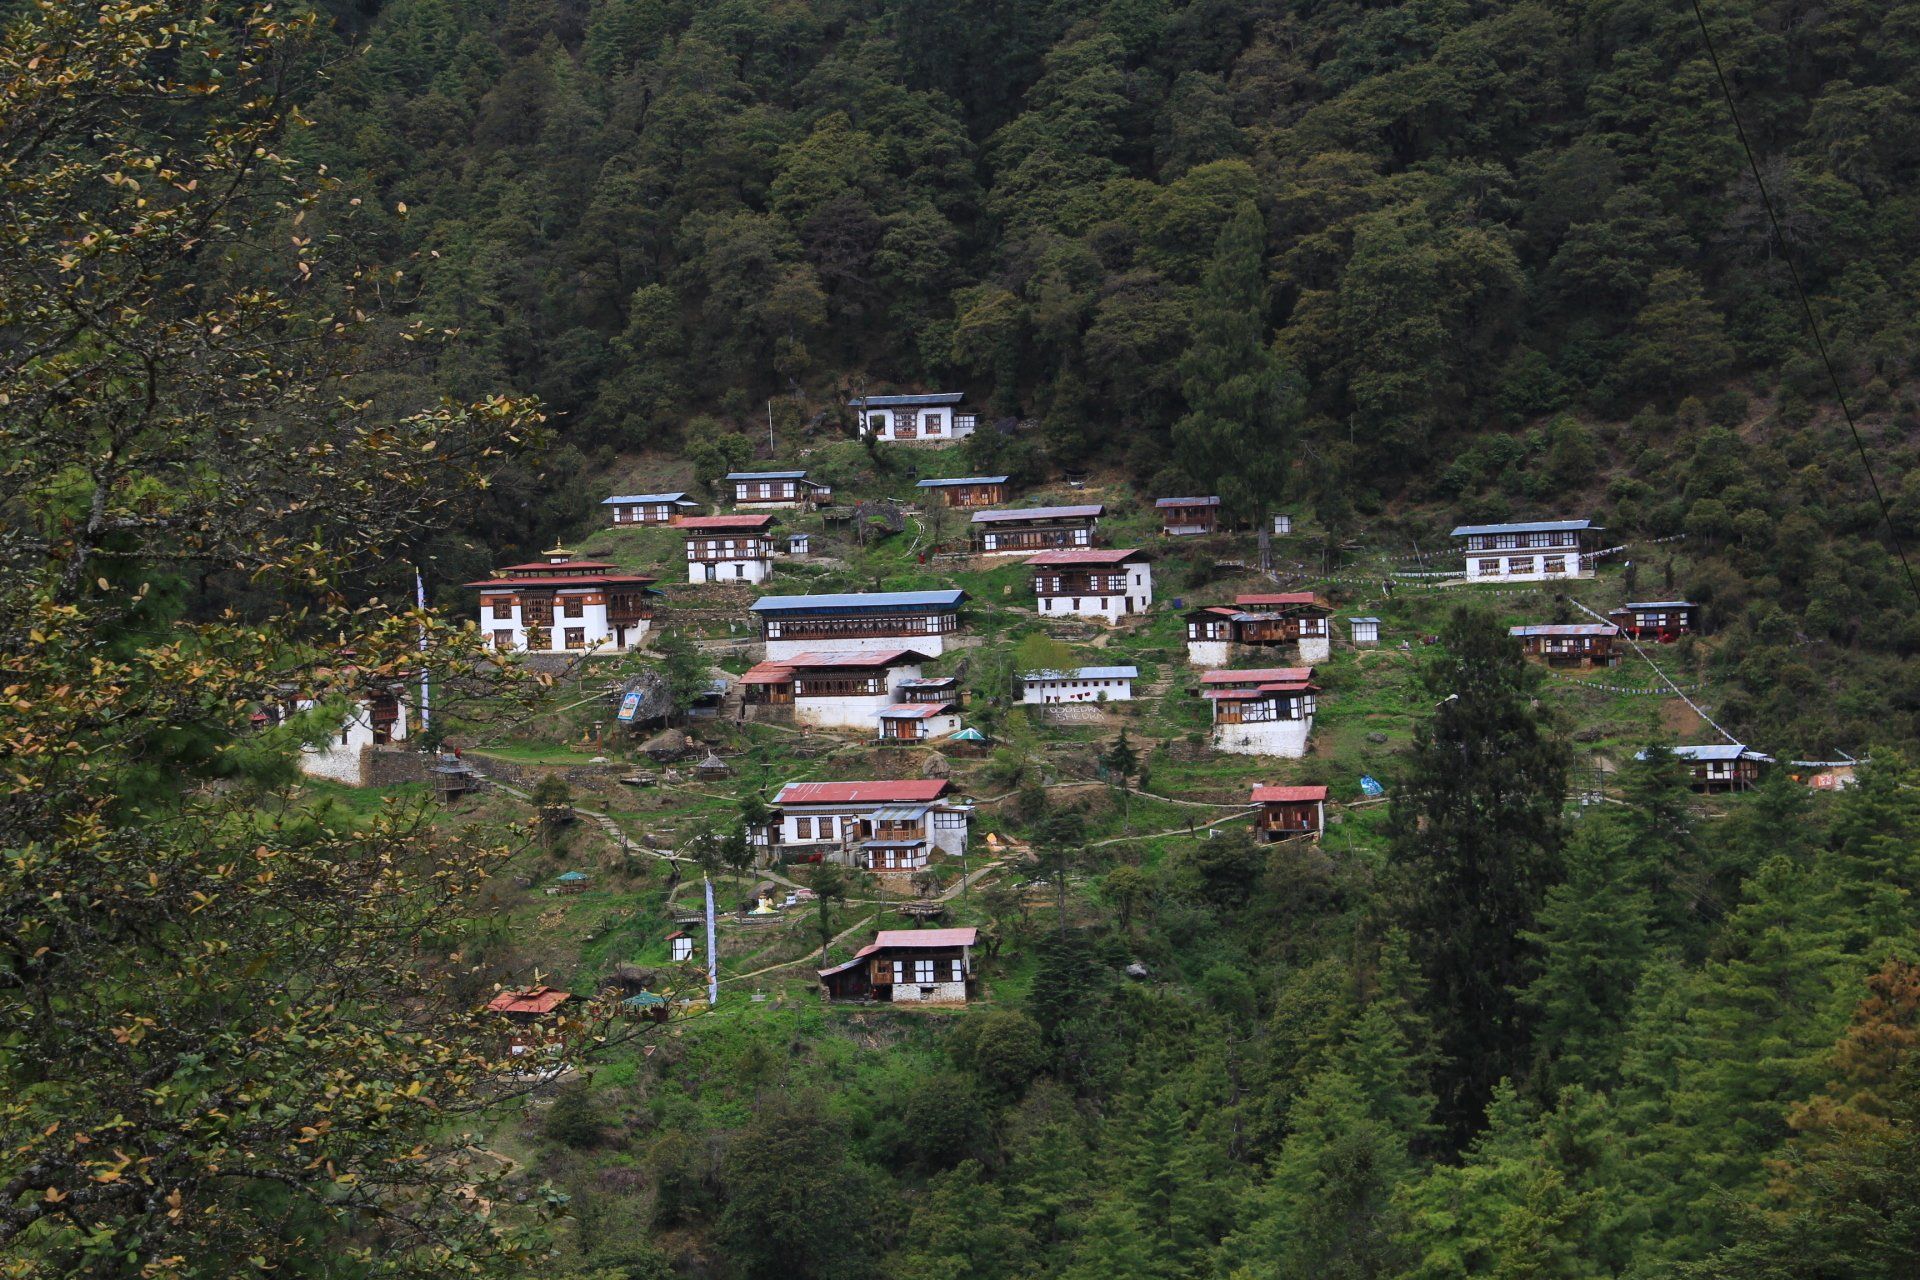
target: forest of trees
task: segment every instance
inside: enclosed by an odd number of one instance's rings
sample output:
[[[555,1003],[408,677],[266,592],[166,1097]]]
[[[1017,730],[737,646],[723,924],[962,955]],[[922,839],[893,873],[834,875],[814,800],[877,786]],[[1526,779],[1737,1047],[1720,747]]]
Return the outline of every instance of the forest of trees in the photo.
[[[1076,0],[399,0],[335,6],[315,24],[259,7],[107,2],[0,7],[0,712],[0,1026],[0,1270],[18,1276],[519,1275],[1221,1280],[1898,1280],[1920,1272],[1920,771],[1908,752],[1920,710],[1920,623],[1798,314],[1781,255],[1799,265],[1859,411],[1898,535],[1920,534],[1913,250],[1920,205],[1920,19],[1893,0],[1705,5],[1788,242],[1773,242],[1688,8],[1647,0],[1551,3]],[[596,1176],[504,1201],[482,1140],[488,1033],[420,958],[457,947],[470,898],[526,833],[441,830],[417,807],[363,816],[290,799],[291,752],[340,708],[261,732],[248,709],[355,673],[411,679],[422,642],[458,688],[480,683],[473,637],[392,605],[408,559],[451,583],[585,519],[591,475],[623,450],[696,451],[780,401],[796,422],[854,390],[956,383],[1033,430],[978,438],[979,463],[1041,470],[1119,443],[1117,462],[1151,485],[1215,482],[1242,516],[1284,496],[1339,536],[1546,509],[1601,515],[1624,537],[1688,536],[1679,589],[1711,609],[1728,724],[1803,744],[1872,744],[1859,787],[1820,802],[1780,773],[1734,808],[1702,811],[1666,752],[1622,762],[1619,803],[1566,811],[1567,740],[1517,653],[1480,614],[1459,612],[1424,661],[1434,704],[1400,766],[1379,858],[1200,839],[1151,867],[1083,849],[1074,812],[1038,804],[1025,822],[1064,904],[1057,921],[990,899],[997,929],[1040,958],[1030,989],[943,1029],[939,1068],[854,1095],[792,1068],[788,1044],[743,1050],[731,1087],[759,1086],[738,1127],[702,1133],[659,1116]],[[616,1122],[566,1093],[544,1121],[553,1147],[593,1151]],[[517,1229],[564,1207],[568,1253]],[[1069,920],[1066,878],[1107,910]]]
[[[1651,0],[1544,3],[1221,0],[782,2],[771,0],[398,0],[337,10],[339,50],[299,145],[361,195],[428,319],[463,334],[430,380],[461,397],[504,385],[541,397],[565,442],[544,468],[508,480],[470,527],[527,549],[584,516],[593,467],[619,449],[676,446],[686,425],[831,409],[849,390],[953,385],[1038,427],[1004,448],[982,438],[981,465],[1079,464],[1093,448],[1165,491],[1214,485],[1234,458],[1236,508],[1306,501],[1334,534],[1443,531],[1449,521],[1545,511],[1601,517],[1622,538],[1689,535],[1683,591],[1739,636],[1718,659],[1741,693],[1726,717],[1748,735],[1848,747],[1890,706],[1910,730],[1920,703],[1912,603],[1783,268],[1790,253],[1820,313],[1904,538],[1920,534],[1912,254],[1920,148],[1920,32],[1896,0],[1827,6],[1724,0],[1705,8],[1787,243],[1775,244],[1689,7]],[[1871,705],[1806,697],[1839,666]],[[482,563],[452,542],[438,548],[454,581]],[[1810,668],[1803,643],[1840,651]]]

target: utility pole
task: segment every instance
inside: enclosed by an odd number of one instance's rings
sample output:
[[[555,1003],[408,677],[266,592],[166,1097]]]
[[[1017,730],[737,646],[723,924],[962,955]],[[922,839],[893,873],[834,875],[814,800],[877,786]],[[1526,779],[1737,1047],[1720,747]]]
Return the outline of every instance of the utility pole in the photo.
[[[717,943],[716,916],[713,887],[710,876],[704,876],[707,947],[709,1008],[717,1005],[718,984],[717,979]]]
[[[420,725],[422,732],[428,728],[430,719],[430,678],[424,662],[424,656],[428,647],[427,629],[423,620],[420,630],[419,648],[423,656],[423,664],[420,676]],[[423,576],[416,566],[416,599],[417,607],[424,616],[426,608]]]
[[[769,398],[766,403],[767,411],[767,421],[769,437],[769,446],[770,454],[777,456],[777,448],[774,429],[774,419],[772,409],[773,400]]]

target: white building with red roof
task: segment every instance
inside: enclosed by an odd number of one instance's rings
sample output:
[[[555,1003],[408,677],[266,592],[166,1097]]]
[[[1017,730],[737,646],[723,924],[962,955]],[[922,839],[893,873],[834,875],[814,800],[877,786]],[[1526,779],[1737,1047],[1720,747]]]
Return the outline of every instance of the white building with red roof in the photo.
[[[802,653],[789,658],[761,662],[741,676],[746,707],[791,708],[794,722],[817,727],[877,731],[882,713],[903,700],[900,685],[919,680],[929,656],[916,650],[897,648],[844,652]]]
[[[1043,616],[1078,616],[1113,623],[1126,616],[1147,613],[1153,600],[1151,570],[1143,550],[1077,548],[1046,551],[1028,558],[1038,611]]]
[[[682,517],[676,524],[685,538],[689,583],[761,583],[771,574],[773,551],[772,528],[774,517],[764,513]]]
[[[465,584],[479,591],[479,624],[482,635],[500,652],[571,653],[622,652],[639,646],[652,626],[655,577],[626,571],[611,562],[575,559],[570,551],[556,546],[540,561],[504,567],[493,578]]]
[[[972,927],[890,930],[877,931],[874,941],[843,963],[818,971],[824,994],[830,1000],[884,1001],[898,1003],[965,1004],[974,988],[973,949],[978,943],[978,930]]]
[[[972,805],[952,793],[947,779],[909,779],[836,782],[799,782],[786,784],[772,802],[776,852],[840,862],[875,872],[911,872],[925,867],[936,854],[959,857],[966,852]]]
[[[1212,742],[1215,749],[1226,753],[1297,758],[1306,755],[1317,705],[1318,688],[1310,682],[1310,668],[1269,668],[1249,671],[1213,671],[1203,674],[1200,694],[1212,704]]]

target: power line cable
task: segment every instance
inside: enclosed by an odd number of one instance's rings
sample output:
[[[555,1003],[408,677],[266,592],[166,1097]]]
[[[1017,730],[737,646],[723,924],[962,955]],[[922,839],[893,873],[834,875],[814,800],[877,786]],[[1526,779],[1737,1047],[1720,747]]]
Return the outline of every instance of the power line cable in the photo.
[[[1775,241],[1800,303],[1807,324],[1839,404],[1887,529],[1888,541],[1902,567],[1917,604],[1920,604],[1920,584],[1903,548],[1859,430],[1818,323],[1808,295],[1790,253],[1773,204],[1742,123],[1704,17],[1699,0],[1689,0],[1707,53],[1712,65],[1749,168],[1754,179]]]

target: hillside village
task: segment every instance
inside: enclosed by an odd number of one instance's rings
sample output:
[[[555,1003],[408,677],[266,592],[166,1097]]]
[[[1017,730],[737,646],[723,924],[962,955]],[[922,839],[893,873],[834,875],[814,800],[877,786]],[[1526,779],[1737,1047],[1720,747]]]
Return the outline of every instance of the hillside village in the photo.
[[[1221,523],[1217,496],[1157,497],[1100,474],[1015,489],[1006,475],[968,475],[957,443],[977,429],[961,393],[875,396],[854,403],[859,440],[812,439],[792,457],[721,476],[709,502],[679,489],[684,465],[632,477],[641,493],[609,495],[577,542],[474,583],[477,627],[501,663],[534,664],[557,681],[551,708],[506,735],[444,727],[439,757],[486,786],[454,808],[520,814],[543,784],[579,816],[501,899],[512,921],[500,941],[498,1008],[521,1014],[524,982],[589,998],[637,966],[681,1016],[705,1007],[709,977],[726,1005],[744,1000],[969,1003],[1021,982],[1020,953],[1002,950],[1010,903],[1060,890],[1067,910],[1097,910],[1078,885],[1063,891],[1029,838],[1051,813],[1081,817],[1086,841],[1147,861],[1183,844],[1237,834],[1298,846],[1289,857],[1377,858],[1379,817],[1414,717],[1413,677],[1445,609],[1465,597],[1494,611],[1546,678],[1541,694],[1580,749],[1571,804],[1606,803],[1612,772],[1653,743],[1672,748],[1700,800],[1751,789],[1771,767],[1821,791],[1848,786],[1855,761],[1780,758],[1717,735],[1700,675],[1711,638],[1697,604],[1625,599],[1634,547],[1611,545],[1593,518],[1457,526],[1450,551],[1413,558],[1345,547],[1333,572],[1311,525],[1278,511],[1253,530]],[[418,694],[400,687],[365,702],[336,745],[307,752],[315,777],[354,781],[381,773],[353,758],[405,749]],[[670,634],[701,674],[691,697],[659,697],[662,638]],[[898,530],[854,528],[848,510],[881,503],[905,518]],[[710,926],[695,891],[703,873],[715,877],[721,907]],[[852,873],[823,904],[811,884],[827,864]],[[733,839],[741,851],[728,866],[697,850]],[[930,954],[914,953],[906,931],[925,925]],[[902,966],[947,972],[915,988]]]

